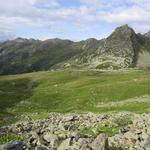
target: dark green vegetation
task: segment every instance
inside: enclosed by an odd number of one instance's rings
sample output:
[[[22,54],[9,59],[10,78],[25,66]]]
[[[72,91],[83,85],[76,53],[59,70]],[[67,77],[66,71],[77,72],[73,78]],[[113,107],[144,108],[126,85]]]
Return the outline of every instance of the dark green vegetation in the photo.
[[[112,136],[116,134],[117,132],[118,134],[118,130],[122,127],[99,127],[101,126],[97,127],[95,130],[95,128],[91,128],[90,126],[90,128],[86,128],[81,131],[80,132],[81,135],[86,137],[90,137],[95,136],[95,137],[100,134],[103,133],[107,134],[108,136]]]
[[[111,124],[109,122],[104,124],[105,125],[99,124],[95,127],[85,128],[84,129],[80,131],[80,134],[83,136],[92,137],[90,136],[95,136],[95,137],[100,134],[103,133],[107,134],[109,136],[113,136],[118,133],[119,130],[125,126],[131,123],[132,123],[131,118],[124,116],[125,117],[116,118],[113,120]]]
[[[116,64],[116,66],[111,63],[113,62],[106,62],[101,64],[100,64],[96,66],[96,69],[107,69],[111,67],[113,69],[119,69],[119,68]]]
[[[25,141],[25,136],[13,134],[4,134],[6,135],[1,135],[0,138],[0,145],[4,144],[8,142],[16,140],[17,141]]]
[[[0,125],[8,124],[19,119],[23,115],[33,114],[35,111],[39,114],[33,116],[34,118],[45,117],[48,112],[60,112],[64,113],[69,112],[87,112],[89,111],[97,113],[98,112],[108,112],[131,111],[140,113],[143,112],[150,112],[150,71],[142,70],[130,70],[121,72],[110,72],[88,71],[71,71],[44,72],[24,74],[20,75],[6,76],[1,76],[0,81]],[[44,113],[40,114],[39,112]]]
[[[0,74],[12,74],[29,72],[38,71],[42,71],[51,69],[70,68],[94,68],[103,69],[114,68],[112,69],[135,67],[135,66],[144,67],[149,67],[150,65],[149,56],[150,58],[150,39],[147,35],[136,34],[133,29],[132,29],[127,25],[119,27],[107,38],[102,40],[90,39],[83,41],[78,42],[74,42],[69,40],[53,39],[42,41],[31,39],[25,39],[19,38],[15,40],[0,43]]]
[[[18,39],[11,41],[7,41],[0,44],[0,74],[14,74],[19,73],[36,71],[43,70],[47,70],[54,65],[58,63],[66,60],[80,52],[81,50],[80,44],[76,46],[72,41],[67,40],[63,40],[57,39],[47,40],[43,42],[38,40],[30,40],[18,38]]]

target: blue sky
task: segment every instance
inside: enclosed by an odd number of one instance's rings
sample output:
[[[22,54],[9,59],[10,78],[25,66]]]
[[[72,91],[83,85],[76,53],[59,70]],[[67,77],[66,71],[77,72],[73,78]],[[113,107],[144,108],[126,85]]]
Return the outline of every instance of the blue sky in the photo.
[[[150,0],[4,0],[0,0],[0,39],[10,39],[18,37],[31,38],[40,39],[42,40],[50,38],[56,38],[69,39],[77,41],[89,38],[95,38],[99,39],[107,37],[116,27],[124,24],[128,24],[135,29],[136,32],[140,32],[144,33],[150,30]]]

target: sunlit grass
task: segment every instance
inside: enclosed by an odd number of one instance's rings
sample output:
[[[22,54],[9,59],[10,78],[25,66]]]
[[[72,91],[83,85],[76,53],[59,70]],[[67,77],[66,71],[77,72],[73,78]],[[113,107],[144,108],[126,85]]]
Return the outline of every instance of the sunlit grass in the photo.
[[[123,105],[106,106],[102,107],[96,107],[100,104],[103,103],[123,101],[127,99],[144,96],[145,95],[150,95],[150,71],[138,70],[131,70],[133,71],[113,72],[85,71],[67,71],[45,72],[41,72],[10,76],[1,76],[0,81],[0,116],[2,120],[5,120],[6,116],[5,114],[9,113],[9,115],[16,116],[23,114],[30,114],[34,112],[38,112],[46,114],[50,112],[60,112],[64,113],[69,112],[87,112],[89,111],[97,113],[106,112],[112,112],[128,111],[141,113],[142,112],[150,112],[150,101],[144,102],[132,103],[126,103]],[[38,115],[35,118],[39,118]],[[0,124],[3,125],[2,121]]]

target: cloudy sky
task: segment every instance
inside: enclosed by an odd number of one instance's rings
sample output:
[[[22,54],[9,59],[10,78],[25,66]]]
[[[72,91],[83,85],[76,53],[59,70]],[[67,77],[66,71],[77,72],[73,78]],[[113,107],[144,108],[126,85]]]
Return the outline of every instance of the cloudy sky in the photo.
[[[66,39],[77,40],[86,39],[92,37],[99,39],[105,37],[111,33],[116,27],[124,24],[128,24],[136,30],[136,32],[141,32],[143,33],[150,30],[150,0],[0,0],[0,39],[10,39],[15,37],[34,38],[43,40],[49,38],[54,38],[56,37]]]

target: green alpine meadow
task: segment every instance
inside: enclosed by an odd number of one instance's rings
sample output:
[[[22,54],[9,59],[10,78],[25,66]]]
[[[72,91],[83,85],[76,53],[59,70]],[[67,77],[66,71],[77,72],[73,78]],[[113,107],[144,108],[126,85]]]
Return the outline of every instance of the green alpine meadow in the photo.
[[[3,41],[0,42],[0,150],[92,150],[150,150],[150,35],[148,31],[146,34],[137,33],[127,24],[116,28],[107,38],[100,40],[93,38],[80,41],[63,40],[58,38],[45,40],[41,40],[21,38]]]
[[[150,94],[150,70],[141,70],[133,69],[135,70],[115,71],[73,71],[69,70],[59,71],[49,72],[51,71],[43,72],[38,72],[26,74],[17,75],[1,76],[0,81],[0,100],[1,104],[0,107],[1,125],[10,121],[14,119],[15,115],[19,117],[24,114],[32,115],[32,113],[41,113],[35,117],[40,117],[42,112],[45,115],[50,112],[59,112],[63,113],[72,112],[84,113],[89,112],[98,113],[111,112],[115,112],[128,111],[140,113],[149,112],[150,110],[150,100],[149,102]]]

